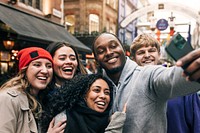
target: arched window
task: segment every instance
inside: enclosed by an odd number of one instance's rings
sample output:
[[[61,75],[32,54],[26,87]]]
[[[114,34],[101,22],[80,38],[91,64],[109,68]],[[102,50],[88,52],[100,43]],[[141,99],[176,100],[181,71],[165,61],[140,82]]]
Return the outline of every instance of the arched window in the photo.
[[[65,24],[67,31],[71,33],[72,34],[74,34],[75,30],[75,15],[68,15],[66,16],[65,17]]]

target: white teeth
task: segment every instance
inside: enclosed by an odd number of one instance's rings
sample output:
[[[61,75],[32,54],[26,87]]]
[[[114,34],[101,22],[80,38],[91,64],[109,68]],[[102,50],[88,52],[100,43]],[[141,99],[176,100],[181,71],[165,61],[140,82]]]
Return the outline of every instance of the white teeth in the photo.
[[[146,61],[145,63],[152,63],[150,61]]]
[[[151,63],[153,61],[149,60],[145,60],[147,61],[144,61],[144,63]]]
[[[113,58],[109,60],[108,59],[108,63],[113,63],[117,61],[117,58]]]
[[[98,106],[99,105],[105,106],[105,102],[97,102]]]
[[[38,77],[38,79],[42,80],[46,80],[48,78],[46,77]]]

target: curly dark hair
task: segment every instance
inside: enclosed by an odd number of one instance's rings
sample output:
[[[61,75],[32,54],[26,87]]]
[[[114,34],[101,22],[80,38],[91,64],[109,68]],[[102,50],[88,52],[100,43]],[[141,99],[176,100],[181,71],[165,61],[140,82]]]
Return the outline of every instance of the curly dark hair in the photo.
[[[50,122],[53,118],[55,116],[61,112],[65,110],[69,110],[73,108],[76,104],[81,103],[84,101],[84,98],[91,85],[98,79],[102,79],[107,82],[108,85],[110,89],[110,100],[111,98],[108,108],[105,110],[110,110],[112,104],[113,90],[112,84],[108,79],[104,77],[100,74],[91,74],[89,75],[76,75],[73,79],[69,80],[66,80],[66,81],[59,90],[57,94],[53,95],[49,100],[46,111],[44,111],[42,116],[41,123],[42,128],[43,128],[47,129]]]

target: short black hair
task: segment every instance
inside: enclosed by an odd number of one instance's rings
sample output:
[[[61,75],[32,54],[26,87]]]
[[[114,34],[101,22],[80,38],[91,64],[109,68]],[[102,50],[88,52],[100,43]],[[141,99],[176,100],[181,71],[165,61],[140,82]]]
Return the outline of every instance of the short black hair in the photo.
[[[117,37],[117,35],[114,34],[109,32],[103,32],[101,33],[97,36],[96,37],[93,42],[92,45],[92,53],[93,51],[95,58],[96,56],[96,55],[94,47],[95,44],[97,39],[102,35],[105,34],[109,34],[114,36],[115,38],[116,36],[116,38],[120,43],[123,49],[124,49],[124,45],[123,47],[121,40]]]

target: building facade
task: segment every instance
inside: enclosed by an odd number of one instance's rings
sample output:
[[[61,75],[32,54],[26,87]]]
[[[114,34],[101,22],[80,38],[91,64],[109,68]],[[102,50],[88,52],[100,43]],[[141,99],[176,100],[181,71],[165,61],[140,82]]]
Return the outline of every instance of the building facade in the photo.
[[[17,56],[18,51],[26,47],[36,46],[40,47],[45,48],[52,42],[57,41],[64,41],[68,42],[75,47],[76,47],[80,54],[84,56],[87,53],[91,53],[91,49],[86,46],[66,30],[64,25],[62,25],[63,17],[63,13],[62,6],[64,1],[58,0],[0,0],[0,35],[1,33],[0,40],[0,77],[4,77],[1,75],[13,75],[18,71],[17,64],[18,61]],[[0,78],[1,83],[3,79]],[[9,78],[3,78],[8,79]]]
[[[106,31],[112,33],[117,34],[117,29],[118,21],[117,23],[118,15],[118,0],[64,0],[64,22],[67,30],[87,46],[91,48],[94,39],[98,34]]]
[[[69,32],[73,34],[91,34],[95,32],[101,32],[106,31],[114,33],[118,32],[117,31],[117,24],[118,4],[118,0],[65,0],[64,3],[65,4],[64,8],[64,12],[65,22]]]
[[[133,12],[137,10],[137,6],[138,0],[120,0],[119,2],[119,6],[118,23],[119,23],[118,30],[118,35],[123,44],[128,45],[130,45],[132,41],[137,35],[136,23],[137,21],[135,20],[130,23],[124,28],[120,27],[120,23],[129,15]]]

